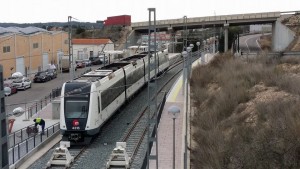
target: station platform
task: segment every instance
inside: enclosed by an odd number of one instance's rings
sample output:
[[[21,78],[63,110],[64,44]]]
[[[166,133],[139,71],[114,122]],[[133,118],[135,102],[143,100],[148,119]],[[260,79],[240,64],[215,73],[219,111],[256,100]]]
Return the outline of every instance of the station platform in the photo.
[[[11,133],[8,138],[8,142],[10,143],[9,155],[9,159],[10,169],[21,168],[27,168],[33,163],[37,160],[43,155],[61,139],[60,135],[54,134],[50,126],[54,127],[57,132],[59,119],[53,119],[52,116],[53,111],[52,110],[52,103],[50,103],[41,110],[35,114],[31,117],[27,118],[27,113],[25,113],[19,117],[11,116],[7,119],[13,119],[15,120],[11,130]],[[42,136],[38,135],[34,137],[36,141],[36,147],[31,147],[29,153],[24,152],[24,145],[23,141],[27,140],[27,144],[32,145],[33,139],[29,139],[26,133],[26,128],[29,126],[34,124],[33,119],[39,117],[45,119],[45,135]],[[21,153],[20,157],[15,157],[14,162],[12,160],[12,150]],[[49,136],[46,129],[50,127]],[[23,134],[23,140],[20,137],[21,133]],[[41,131],[41,126],[39,126],[39,130]],[[15,141],[15,144],[18,146],[13,146]]]
[[[53,125],[54,124],[59,122],[59,119],[52,119],[52,103],[49,103],[49,104],[37,113],[33,115],[34,116],[28,118],[27,115],[27,113],[25,113],[22,115],[18,117],[12,116],[9,117],[8,120],[13,119],[15,120],[13,125],[12,128],[11,133],[15,132],[21,129],[34,124],[33,119],[39,117],[45,120],[46,124],[45,123],[45,128],[46,128]]]
[[[180,108],[180,112],[178,116],[175,121],[175,169],[183,169],[184,167],[185,136],[186,124],[187,122],[187,133],[188,147],[190,147],[190,133],[189,129],[190,123],[190,101],[189,86],[188,90],[187,104],[186,101],[184,91],[183,76],[181,75],[174,84],[171,89],[167,96],[166,102],[161,116],[160,122],[158,126],[158,135],[157,133],[158,141],[158,152],[156,152],[155,145],[155,141],[151,151],[151,155],[158,155],[158,169],[169,169],[173,168],[173,121],[172,117],[168,112],[168,108],[174,105]],[[206,54],[197,60],[193,62],[192,67],[194,67],[199,64],[205,64],[209,62],[213,58],[214,54]],[[150,160],[149,167],[151,169],[156,169],[156,160]],[[189,160],[190,158],[188,149],[187,156],[187,163],[189,167]]]

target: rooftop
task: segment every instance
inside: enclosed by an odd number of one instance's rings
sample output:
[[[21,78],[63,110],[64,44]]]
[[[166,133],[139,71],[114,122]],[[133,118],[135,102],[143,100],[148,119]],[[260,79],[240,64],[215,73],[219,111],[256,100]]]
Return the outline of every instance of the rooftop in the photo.
[[[99,45],[104,44],[111,43],[110,39],[73,39],[72,42],[73,44],[77,44],[90,45]]]
[[[6,27],[0,27],[0,34],[16,33],[24,34],[27,35],[36,33],[41,32],[49,32],[46,30],[41,28],[35,27],[28,27],[24,28],[18,27],[10,27],[4,28]]]

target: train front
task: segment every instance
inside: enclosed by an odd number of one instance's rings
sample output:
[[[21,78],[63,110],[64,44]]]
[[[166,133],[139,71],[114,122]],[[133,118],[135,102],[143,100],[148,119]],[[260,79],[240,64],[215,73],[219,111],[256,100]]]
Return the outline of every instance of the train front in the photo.
[[[87,131],[84,129],[86,128],[89,111],[91,84],[82,82],[66,82],[62,88],[60,114],[60,125],[61,133],[63,136],[63,140],[66,140],[77,143],[82,143],[86,144],[91,140],[87,135]]]

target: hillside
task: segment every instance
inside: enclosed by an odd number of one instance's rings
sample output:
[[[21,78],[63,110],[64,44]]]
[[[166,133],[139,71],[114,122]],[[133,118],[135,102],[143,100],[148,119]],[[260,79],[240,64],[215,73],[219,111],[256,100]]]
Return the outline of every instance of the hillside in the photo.
[[[192,168],[203,169],[241,169],[292,168],[300,168],[300,146],[299,142],[300,136],[300,58],[267,58],[264,55],[254,59],[246,60],[235,58],[227,53],[216,57],[210,64],[197,67],[192,73],[191,88],[191,95],[193,104],[192,127],[191,126],[192,134],[191,159]]]
[[[293,51],[300,51],[300,15],[298,14],[299,15],[294,15],[290,17],[283,20],[282,23],[289,27],[289,28],[295,32],[296,36],[296,37],[289,47],[288,46],[288,50]]]

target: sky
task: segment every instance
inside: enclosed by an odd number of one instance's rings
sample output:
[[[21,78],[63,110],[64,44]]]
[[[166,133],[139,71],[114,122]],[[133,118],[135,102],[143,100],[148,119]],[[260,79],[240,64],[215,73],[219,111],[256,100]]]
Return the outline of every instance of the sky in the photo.
[[[95,22],[98,20],[105,20],[108,16],[127,15],[131,15],[132,22],[147,21],[148,19],[148,8],[156,8],[156,20],[181,18],[185,15],[188,17],[196,17],[220,15],[239,14],[263,12],[286,11],[300,11],[300,0],[205,0],[142,0],[63,0],[6,0],[1,3],[0,14],[0,22],[5,23],[11,22],[16,23],[54,22],[68,22],[68,16],[71,16],[82,22]]]

